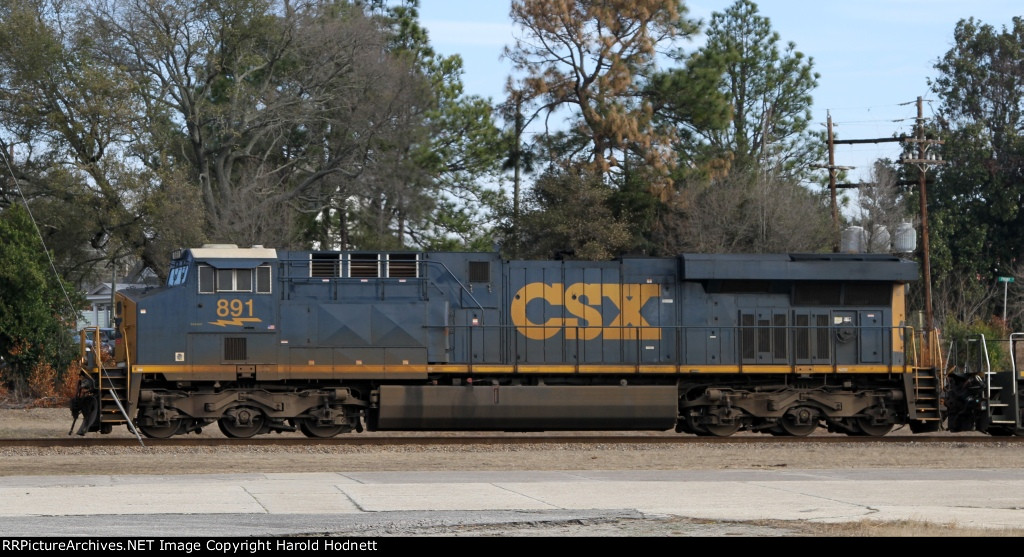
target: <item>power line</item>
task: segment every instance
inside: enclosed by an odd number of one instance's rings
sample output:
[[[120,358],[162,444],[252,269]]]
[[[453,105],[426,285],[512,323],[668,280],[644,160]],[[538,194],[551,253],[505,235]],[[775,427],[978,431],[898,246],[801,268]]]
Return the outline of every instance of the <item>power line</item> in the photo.
[[[4,164],[10,177],[11,183],[21,199],[28,214],[45,253],[51,270],[56,278],[69,308],[72,317],[77,323],[78,315],[67,291],[66,290],[54,263],[36,220],[14,173],[10,160],[13,156],[13,146],[10,146],[11,152],[10,156],[2,149],[0,149],[0,155],[3,159]]]
[[[922,263],[924,275],[925,299],[925,331],[930,332],[933,328],[930,259],[926,189],[927,181],[927,171],[930,166],[946,163],[937,154],[928,152],[932,146],[944,144],[942,140],[925,138],[923,106],[924,102],[923,97],[918,97],[915,102],[901,103],[900,107],[916,103],[917,111],[914,136],[901,135],[896,137],[839,140],[834,137],[832,115],[829,111],[827,126],[829,164],[823,167],[828,169],[830,178],[829,183],[831,197],[834,234],[833,241],[833,250],[839,252],[838,212],[836,198],[836,191],[840,186],[836,182],[836,171],[852,168],[835,165],[835,144],[857,144],[897,142],[907,146],[916,144],[917,150],[916,157],[905,154],[900,159],[901,164],[916,165],[919,170],[919,179],[917,183],[919,193],[920,205],[922,247]],[[912,185],[914,182],[904,181],[898,185]],[[843,187],[852,187],[845,183]]]

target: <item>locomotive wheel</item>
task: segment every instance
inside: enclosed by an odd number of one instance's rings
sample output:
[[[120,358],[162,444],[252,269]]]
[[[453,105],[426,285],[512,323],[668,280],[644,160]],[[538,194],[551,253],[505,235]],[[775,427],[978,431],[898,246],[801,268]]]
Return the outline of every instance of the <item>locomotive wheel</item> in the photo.
[[[984,432],[992,436],[1010,436],[1014,435],[1014,429],[1005,427],[990,427]]]
[[[228,410],[226,415],[218,420],[218,427],[225,436],[232,438],[250,438],[264,431],[264,427],[266,423],[266,418],[262,412],[256,408],[246,407],[241,407]]]
[[[329,438],[345,432],[349,430],[348,424],[318,425],[315,419],[302,419],[298,421],[301,432],[307,437],[312,438]]]
[[[817,429],[817,424],[798,424],[785,419],[780,422],[785,433],[790,436],[800,437],[804,437],[809,435]]]
[[[870,418],[858,418],[855,423],[858,429],[865,435],[875,437],[880,437],[885,435],[891,431],[893,427],[893,423],[877,424],[873,424]]]
[[[703,427],[707,430],[710,435],[718,437],[727,437],[732,435],[738,431],[741,427],[742,423],[738,420],[731,424],[704,424]]]
[[[699,436],[708,436],[712,434],[707,429],[704,424],[700,423],[692,416],[688,416],[685,420],[686,424],[685,430]]]
[[[162,439],[166,439],[178,434],[182,431],[185,422],[180,420],[175,420],[164,426],[138,426],[139,431],[148,438]]]
[[[815,409],[804,407],[798,407],[787,412],[778,422],[779,425],[785,433],[791,436],[802,437],[809,435],[817,429],[818,425],[818,413]]]

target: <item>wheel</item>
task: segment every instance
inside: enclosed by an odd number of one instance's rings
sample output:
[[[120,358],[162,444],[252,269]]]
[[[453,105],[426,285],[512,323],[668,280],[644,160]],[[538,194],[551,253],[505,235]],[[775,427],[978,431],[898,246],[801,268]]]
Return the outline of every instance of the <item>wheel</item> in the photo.
[[[818,426],[818,411],[811,408],[803,407],[799,407],[788,411],[778,422],[779,426],[787,435],[799,437],[807,436],[816,430]]]
[[[138,426],[139,431],[148,438],[165,439],[169,438],[180,433],[184,426],[184,422],[180,420],[170,421],[168,425],[158,426]]]
[[[731,424],[704,424],[704,427],[710,435],[718,437],[728,437],[739,431],[742,425],[740,421],[736,420]]]
[[[786,420],[781,420],[780,424],[786,435],[798,437],[804,437],[809,435],[817,429],[817,424],[799,424]]]
[[[893,423],[873,424],[871,418],[860,418],[855,421],[857,428],[865,435],[873,437],[880,437],[885,435],[891,431],[893,427]]]
[[[218,427],[225,436],[232,438],[250,438],[256,435],[264,432],[264,428],[266,424],[266,418],[262,412],[256,408],[246,407],[228,409],[225,416],[218,420]]]
[[[984,432],[992,436],[1014,436],[1014,429],[1009,427],[990,427]]]
[[[318,425],[315,419],[301,419],[298,421],[300,430],[306,437],[313,438],[329,438],[348,431],[351,428],[346,424]]]
[[[700,436],[708,436],[712,434],[706,428],[705,424],[700,423],[692,416],[687,416],[685,420],[686,424],[686,430]]]

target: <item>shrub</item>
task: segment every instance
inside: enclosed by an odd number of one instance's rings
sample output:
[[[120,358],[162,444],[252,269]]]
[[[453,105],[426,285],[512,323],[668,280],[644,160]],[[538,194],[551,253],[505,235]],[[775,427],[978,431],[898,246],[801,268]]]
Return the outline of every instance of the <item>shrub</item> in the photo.
[[[57,396],[56,385],[56,371],[48,364],[44,362],[39,362],[33,368],[28,379],[28,394],[35,401],[33,405],[42,406],[55,406]]]
[[[951,350],[949,351],[950,365],[975,372],[982,371],[979,367],[984,361],[980,352],[980,337],[984,336],[987,349],[988,361],[991,370],[997,371],[1010,369],[1010,357],[1008,349],[1008,337],[1005,325],[1000,318],[993,318],[989,320],[978,319],[970,323],[963,323],[955,320],[947,321],[944,331],[944,335],[948,340]]]

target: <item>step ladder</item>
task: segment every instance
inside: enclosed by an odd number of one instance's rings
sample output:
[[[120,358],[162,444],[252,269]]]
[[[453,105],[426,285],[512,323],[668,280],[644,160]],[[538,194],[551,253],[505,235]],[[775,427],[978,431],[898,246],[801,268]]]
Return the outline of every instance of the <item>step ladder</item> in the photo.
[[[128,400],[130,384],[129,365],[126,358],[124,363],[113,365],[104,364],[102,349],[92,350],[92,357],[85,359],[86,373],[95,382],[98,407],[94,431],[98,429],[102,433],[110,433],[115,425],[126,425],[135,435],[143,446],[142,438],[129,416],[124,404]],[[98,347],[98,329],[95,329],[96,340],[93,347]],[[83,354],[85,350],[85,337],[83,336],[82,344]]]
[[[930,425],[921,424],[921,431],[937,431],[944,417],[944,410],[942,402],[942,380],[939,369],[935,367],[916,367],[911,367],[911,373],[904,374],[905,391],[912,394],[908,401],[908,418],[913,422],[925,422]]]
[[[102,428],[126,424],[128,421],[122,408],[122,402],[128,399],[128,379],[126,371],[122,368],[116,367],[106,367],[100,366],[98,370],[98,381],[100,400],[99,420]]]
[[[1015,344],[1024,340],[1024,333],[1012,333],[1008,341],[1008,349],[1010,360],[1010,369],[993,371],[989,357],[989,350],[985,336],[981,335],[968,341],[976,343],[977,371],[982,376],[987,404],[988,424],[986,432],[995,435],[1011,435],[1021,430],[1020,415],[1020,401],[1018,383],[1018,373],[1015,355]]]
[[[937,331],[915,333],[913,330],[909,330],[908,342],[913,346],[910,373],[903,373],[904,391],[907,395],[907,416],[911,431],[915,433],[933,432],[941,429],[946,413],[943,394],[945,388],[941,355],[938,350],[939,342]]]

